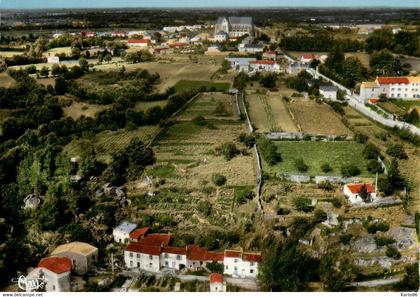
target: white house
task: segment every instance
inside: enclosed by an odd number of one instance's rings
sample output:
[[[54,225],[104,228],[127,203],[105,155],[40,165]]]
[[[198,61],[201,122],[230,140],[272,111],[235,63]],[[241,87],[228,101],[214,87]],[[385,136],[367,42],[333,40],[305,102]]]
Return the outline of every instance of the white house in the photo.
[[[129,222],[128,221],[124,221],[119,225],[113,229],[113,233],[114,241],[118,242],[119,243],[123,243],[129,240],[130,238],[130,233],[134,230],[136,229],[137,225]]]
[[[322,97],[323,95],[323,98],[331,100],[337,100],[337,89],[335,86],[329,85],[320,85],[319,88],[319,92]]]
[[[149,43],[149,40],[144,38],[142,39],[129,39],[127,43],[129,46],[138,47],[147,47]]]
[[[160,262],[161,267],[165,268],[169,268],[177,270],[182,270],[187,267],[187,252],[186,247],[181,247],[165,246],[167,247],[162,247],[161,252]]]
[[[267,51],[265,52],[264,52],[262,56],[263,58],[264,59],[269,60],[273,60],[275,61],[277,57],[277,55],[275,51]]]
[[[258,53],[263,52],[264,48],[264,46],[260,44],[245,44],[241,43],[238,48],[239,52],[244,53]]]
[[[126,266],[130,269],[136,268],[152,272],[160,272],[160,263],[161,247],[159,246],[145,245],[140,243],[130,242],[124,252],[124,259]]]
[[[249,72],[249,63],[253,61],[256,61],[256,58],[251,58],[233,57],[227,57],[224,59],[228,61],[231,68],[236,70],[239,71]]]
[[[280,71],[280,67],[275,61],[271,60],[258,60],[254,61],[249,61],[250,71],[254,71],[259,72],[259,71],[276,72]]]
[[[362,82],[360,89],[360,99],[365,102],[366,101],[372,98],[378,98],[380,94],[380,90],[379,85],[375,82]]]
[[[223,31],[220,31],[216,33],[214,37],[214,40],[218,42],[224,42],[228,40],[228,35],[227,33]]]
[[[69,258],[65,257],[49,257],[47,258],[43,258],[35,269],[31,271],[27,277],[27,279],[40,279],[44,278],[45,282],[45,292],[70,292],[70,277],[72,266],[72,262]]]
[[[387,98],[404,99],[416,99],[420,98],[420,77],[408,76],[410,77],[377,77],[374,82],[362,82],[360,89],[360,98],[364,101],[372,98],[376,98],[382,95],[386,96]]]
[[[226,292],[226,287],[223,281],[223,275],[218,273],[212,273],[209,278],[210,284],[210,292]]]
[[[372,201],[377,199],[376,190],[374,185],[372,184],[364,184],[358,183],[360,184],[346,184],[343,189],[343,193],[349,200],[352,204],[364,202],[362,198],[360,196],[361,191],[363,187],[366,187],[367,193],[369,194]]]
[[[52,64],[59,63],[59,61],[60,61],[58,56],[48,56],[47,58],[47,62]]]
[[[234,277],[251,278],[256,278],[258,271],[258,264],[262,259],[260,253],[256,253],[244,252],[241,250],[225,250],[224,255],[224,274],[230,275]]]

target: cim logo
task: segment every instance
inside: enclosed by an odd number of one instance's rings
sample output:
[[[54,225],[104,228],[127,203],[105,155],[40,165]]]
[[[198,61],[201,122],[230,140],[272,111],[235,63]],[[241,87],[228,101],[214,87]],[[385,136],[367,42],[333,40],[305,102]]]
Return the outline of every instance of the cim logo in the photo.
[[[17,283],[18,287],[23,290],[28,292],[29,291],[33,291],[38,290],[44,288],[45,284],[46,284],[46,280],[44,277],[38,278],[28,278],[22,275],[17,278],[12,279],[12,282]]]

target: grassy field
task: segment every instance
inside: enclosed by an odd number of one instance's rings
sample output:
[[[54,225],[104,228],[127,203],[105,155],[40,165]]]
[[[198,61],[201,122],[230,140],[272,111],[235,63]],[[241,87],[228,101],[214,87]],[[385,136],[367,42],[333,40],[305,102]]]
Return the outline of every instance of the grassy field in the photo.
[[[416,108],[420,113],[420,100],[393,100],[390,102],[395,105],[405,110],[405,111],[409,111],[413,108]]]
[[[9,88],[14,86],[16,82],[16,81],[5,72],[1,72],[3,73],[0,73],[0,87]]]
[[[388,101],[385,102],[378,102],[377,105],[384,109],[386,111],[397,116],[401,116],[405,114],[407,110],[397,105],[392,102]]]
[[[25,52],[17,51],[0,51],[0,57],[5,58],[10,58],[14,56],[23,54]]]
[[[108,108],[109,107],[105,105],[91,104],[83,102],[79,102],[73,101],[71,105],[63,108],[64,116],[68,117],[67,116],[72,118],[76,120],[82,116],[94,118],[97,113]]]
[[[44,56],[55,56],[57,54],[62,54],[70,55],[72,51],[71,52],[71,47],[60,47],[56,48],[53,48],[48,50],[43,53]]]
[[[334,175],[341,176],[341,166],[351,164],[355,165],[362,171],[361,176],[370,176],[366,169],[366,162],[362,155],[363,145],[353,142],[330,142],[296,141],[276,141],[275,143],[282,157],[283,161],[274,166],[270,166],[263,160],[263,166],[264,170],[272,174],[281,173],[291,173],[298,174],[299,172],[295,166],[295,160],[301,157],[309,167],[308,171],[301,174],[310,175]],[[325,163],[329,163],[333,170],[333,171],[326,173],[322,172],[320,166]]]
[[[177,116],[177,120],[191,120],[198,116],[202,116],[207,119],[213,119],[238,120],[238,116],[235,113],[234,106],[235,104],[233,96],[221,93],[203,93],[191,103],[190,105]]]
[[[107,163],[111,162],[111,154],[115,153],[124,149],[134,137],[138,137],[145,143],[149,143],[156,135],[159,131],[159,126],[145,126],[129,131],[122,129],[115,131],[104,131],[92,137],[88,137],[74,140],[65,146],[64,150],[71,156],[78,156],[82,152],[84,148],[91,147],[95,150],[98,160]]]
[[[166,100],[160,100],[156,101],[143,101],[137,102],[134,108],[134,110],[139,111],[144,111],[150,108],[157,106],[163,107],[166,106],[166,105],[168,101]]]
[[[230,86],[230,83],[224,82],[201,81],[196,80],[180,80],[174,86],[177,92],[179,92],[191,90],[199,90],[202,88],[206,88],[207,91],[211,90],[212,91],[216,91],[223,92],[228,90]]]
[[[282,99],[279,93],[268,93],[267,95],[255,93],[247,96],[247,101],[249,105],[249,111],[252,123],[256,128],[258,132],[278,131],[299,132],[289,113],[286,104]]]
[[[336,113],[326,104],[316,102],[312,100],[301,98],[293,98],[288,104],[290,109],[302,131],[308,133],[328,135],[352,135],[352,133],[342,122]]]

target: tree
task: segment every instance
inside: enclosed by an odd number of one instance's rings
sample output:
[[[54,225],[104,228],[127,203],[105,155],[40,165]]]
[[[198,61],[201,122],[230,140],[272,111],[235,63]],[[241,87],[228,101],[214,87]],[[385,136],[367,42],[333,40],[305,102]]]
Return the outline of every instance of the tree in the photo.
[[[374,173],[383,173],[384,170],[380,162],[376,160],[373,159],[368,161],[366,167],[369,172]]]
[[[60,74],[61,72],[60,66],[57,64],[53,64],[51,70],[51,75],[56,76]]]
[[[273,73],[263,75],[260,79],[260,83],[266,88],[273,88],[276,86],[277,76],[277,75]]]
[[[325,173],[331,172],[333,169],[330,165],[329,163],[323,163],[321,166],[321,170]]]
[[[98,53],[97,59],[98,57],[98,62],[101,63],[104,61],[104,57],[102,53],[100,53],[99,55]]]
[[[81,69],[85,72],[87,72],[89,67],[88,61],[84,58],[83,57],[79,59],[79,65]]]
[[[110,62],[112,61],[112,56],[110,54],[106,54],[104,58],[103,58],[105,62],[109,63]]]
[[[304,161],[302,158],[297,158],[299,159],[296,159],[294,163],[296,168],[299,172],[306,172],[309,168],[309,167]]]
[[[270,165],[274,165],[282,161],[282,159],[281,155],[277,150],[277,146],[270,140],[264,137],[259,137],[258,140],[258,146],[260,150],[263,159]]]
[[[57,95],[62,95],[66,93],[67,91],[67,84],[63,77],[57,77],[55,80],[55,91]]]
[[[294,205],[297,210],[305,212],[305,213],[310,212],[315,208],[311,205],[311,199],[304,197],[298,197],[294,199],[293,202]]]
[[[417,291],[419,288],[419,263],[415,263],[408,265],[405,269],[405,274],[403,280],[396,284],[395,286],[396,290],[401,291]]]
[[[36,72],[36,67],[35,65],[31,65],[27,67],[26,66],[25,71],[29,74],[35,74]]]
[[[217,186],[221,186],[225,184],[226,182],[226,177],[222,175],[217,173],[213,173],[212,178],[213,183]]]
[[[355,280],[356,274],[356,269],[349,258],[345,255],[341,253],[330,252],[321,258],[319,269],[319,274],[321,279],[326,286],[328,291],[345,291],[349,283]]]
[[[49,68],[45,66],[41,68],[40,73],[41,76],[46,77],[49,75]]]
[[[225,143],[215,149],[218,156],[219,155],[223,155],[226,161],[230,161],[232,159],[240,153],[235,144],[233,143]]]
[[[400,159],[407,159],[408,156],[407,155],[405,151],[403,146],[401,144],[397,143],[398,144],[389,144],[387,147],[386,153],[392,157]]]
[[[341,168],[342,175],[346,177],[355,176],[359,175],[360,174],[360,170],[357,166],[352,164],[347,164],[349,165],[343,165]]]
[[[363,156],[367,159],[369,160],[372,159],[376,159],[380,156],[380,152],[378,148],[373,144],[369,142],[369,143],[366,144],[362,152]]]
[[[360,191],[359,195],[362,200],[366,203],[370,203],[372,200],[371,194],[369,193],[366,185],[364,184],[363,184],[360,190]]]

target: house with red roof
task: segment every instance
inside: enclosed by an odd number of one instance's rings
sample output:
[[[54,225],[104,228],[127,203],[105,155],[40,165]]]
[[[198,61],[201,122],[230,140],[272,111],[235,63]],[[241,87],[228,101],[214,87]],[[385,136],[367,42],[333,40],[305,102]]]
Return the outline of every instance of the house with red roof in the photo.
[[[371,82],[362,82],[360,89],[360,97],[364,102],[372,98],[380,97],[382,95],[388,98],[401,99],[409,99],[420,98],[420,77],[409,76],[411,77],[377,77],[375,81]]]
[[[138,242],[140,239],[144,238],[147,233],[148,233],[149,229],[149,227],[144,227],[136,229],[129,234],[130,240],[134,242]]]
[[[149,40],[144,38],[142,39],[128,39],[128,43],[127,41],[128,46],[139,47],[147,47],[149,44]]]
[[[224,282],[223,281],[223,275],[218,273],[213,273],[209,275],[210,288],[210,292],[226,292],[226,286]]]
[[[370,183],[353,183],[349,184],[345,184],[343,189],[343,193],[348,200],[353,204],[358,203],[364,203],[364,201],[360,195],[360,192],[361,194],[363,188],[365,188],[367,193],[369,196],[371,201],[376,200],[377,198],[376,189],[374,185]]]
[[[29,273],[26,279],[44,279],[45,283],[45,292],[70,292],[70,276],[72,268],[72,262],[70,258],[66,257],[49,257],[41,259],[41,260],[36,268]]]
[[[267,51],[263,53],[263,56],[262,54],[263,59],[268,60],[273,60],[275,61],[277,57],[277,55],[275,51]]]
[[[309,63],[316,58],[314,54],[308,53],[306,53],[302,55],[300,61],[303,63]]]
[[[273,72],[278,72],[280,69],[279,65],[274,61],[272,60],[257,60],[255,61],[250,61],[249,64],[250,71],[254,71],[258,72],[262,71]]]
[[[186,268],[187,266],[187,247],[182,247],[166,246],[162,248],[161,253],[161,267],[166,268],[168,268],[178,270],[182,270]]]
[[[256,278],[258,271],[258,265],[262,260],[261,253],[257,252],[243,252],[241,248],[241,250],[225,250],[224,255],[224,274],[231,275],[235,277],[252,278]]]

